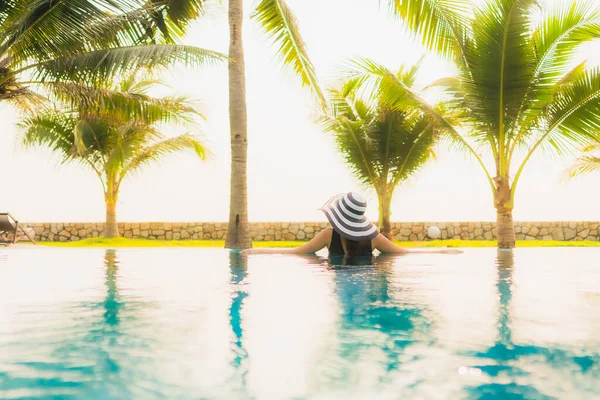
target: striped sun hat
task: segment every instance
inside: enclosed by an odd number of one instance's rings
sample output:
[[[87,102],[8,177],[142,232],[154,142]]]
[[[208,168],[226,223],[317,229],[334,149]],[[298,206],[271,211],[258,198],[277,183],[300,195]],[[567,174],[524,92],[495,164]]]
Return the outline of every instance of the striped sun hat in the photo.
[[[379,233],[378,228],[367,219],[364,214],[367,206],[366,198],[360,193],[356,192],[349,192],[345,194],[339,194],[328,200],[324,206],[320,208],[325,214],[333,228],[344,238],[355,241],[368,240],[375,238]]]

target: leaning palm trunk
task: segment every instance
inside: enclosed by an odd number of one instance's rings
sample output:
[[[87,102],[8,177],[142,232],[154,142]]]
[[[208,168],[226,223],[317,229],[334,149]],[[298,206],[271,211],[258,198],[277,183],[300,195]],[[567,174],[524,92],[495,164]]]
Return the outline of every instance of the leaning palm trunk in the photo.
[[[231,146],[230,210],[225,247],[235,249],[244,249],[252,247],[248,225],[247,188],[247,121],[245,83],[245,68],[242,38],[242,27],[243,13],[242,0],[229,0],[229,7],[230,43],[229,54],[231,59],[229,63],[229,103]]]
[[[390,220],[392,192],[387,193],[384,191],[378,194],[379,208],[379,223],[378,223],[380,231],[383,235],[389,239],[391,239],[391,224]]]

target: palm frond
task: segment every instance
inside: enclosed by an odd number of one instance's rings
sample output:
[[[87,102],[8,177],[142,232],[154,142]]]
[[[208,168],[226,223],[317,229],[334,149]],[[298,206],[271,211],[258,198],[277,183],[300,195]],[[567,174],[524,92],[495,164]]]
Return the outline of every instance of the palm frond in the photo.
[[[20,61],[31,59],[39,61],[110,47],[121,47],[129,45],[154,44],[160,41],[174,43],[176,36],[182,36],[188,23],[200,15],[204,2],[199,0],[124,0],[117,3],[111,0],[33,0],[12,10],[4,25],[5,39],[0,41],[0,55],[9,50]]]
[[[524,133],[525,128],[534,124],[537,119],[542,118],[548,103],[552,98],[557,89],[565,82],[572,79],[573,75],[584,70],[585,62],[567,72],[572,66],[573,57],[578,48],[583,44],[600,36],[600,8],[591,1],[581,1],[569,3],[561,2],[547,10],[542,21],[533,33],[532,40],[535,48],[536,60],[533,77],[522,100],[519,112],[515,118],[519,126],[519,139]]]
[[[185,45],[147,45],[99,50],[73,56],[61,57],[31,65],[28,69],[35,68],[34,79],[41,81],[61,81],[68,80],[78,82],[87,82],[94,83],[107,80],[113,77],[129,73],[134,73],[145,67],[165,67],[180,62],[186,65],[214,65],[227,59],[225,55],[213,51]]]
[[[108,88],[97,88],[74,84],[56,83],[52,85],[53,96],[58,102],[61,111],[54,110],[28,118],[20,125],[24,133],[23,142],[25,146],[37,145],[47,147],[62,156],[63,162],[78,161],[90,166],[99,176],[105,189],[111,191],[111,196],[116,196],[121,181],[127,173],[140,168],[147,163],[158,160],[163,155],[190,148],[203,160],[208,152],[197,137],[190,134],[183,135],[166,140],[159,129],[162,124],[173,122],[177,119],[183,119],[195,111],[181,98],[170,97],[156,98],[133,92],[124,93]],[[136,82],[128,79],[126,85],[131,88],[136,88]],[[111,82],[113,87],[119,87],[121,82]],[[143,91],[147,88],[145,84],[139,84]],[[141,79],[141,83],[149,83]]]
[[[600,156],[592,154],[584,154],[578,158],[574,163],[566,172],[569,178],[573,178],[581,175],[590,173],[595,172],[600,170]]]
[[[70,118],[56,114],[41,114],[21,120],[19,127],[23,129],[24,133],[22,139],[24,146],[47,145],[53,146],[58,145],[57,150],[65,148],[68,153],[72,147],[70,143],[67,147],[65,144],[70,141],[66,139],[70,137],[75,123]]]
[[[549,104],[546,120],[547,129],[551,136],[555,134],[560,135],[579,145],[586,145],[597,140],[600,136],[600,101],[600,66],[596,68],[580,72],[567,84],[563,84]]]
[[[559,80],[569,68],[573,55],[581,44],[600,37],[600,7],[594,2],[585,0],[576,2],[563,2],[557,3],[547,11],[542,21],[533,34],[533,39],[537,56],[536,75],[540,87],[551,86]]]
[[[467,0],[388,0],[389,7],[394,14],[400,17],[427,48],[441,55],[453,60],[458,60],[463,58],[464,47],[467,43],[469,23],[472,15],[472,2]]]
[[[166,41],[171,43],[175,42],[176,38],[184,35],[186,29],[190,22],[202,15],[204,11],[204,0],[149,0],[149,4],[153,6],[150,11],[150,16],[156,30],[160,31],[161,35],[165,38]]]
[[[361,121],[352,121],[342,116],[338,117],[339,127],[336,131],[336,143],[346,162],[350,167],[355,177],[362,183],[367,186],[377,186],[379,179],[378,175],[375,170],[376,166],[372,157],[374,153],[372,150],[372,143]]]
[[[106,11],[99,9],[99,4],[88,0],[59,1],[45,0],[35,0],[28,2],[22,2],[14,8],[2,27],[3,39],[0,43],[0,54],[5,54],[9,48],[12,54],[17,60],[38,59],[84,51],[89,42],[85,40],[87,36],[75,35],[73,31],[82,31],[83,25],[97,18],[102,18]]]
[[[26,147],[46,147],[50,149],[61,157],[62,163],[69,163],[76,159],[77,155],[77,151],[74,147],[74,130],[77,120],[71,117],[55,113],[44,113],[24,119],[17,125],[23,133],[21,140],[22,144]]]
[[[536,6],[536,0],[497,0],[485,2],[483,6],[477,9],[473,24],[473,33],[476,44],[470,48],[468,57],[470,62],[472,80],[463,82],[469,91],[471,111],[476,115],[482,130],[496,132],[499,153],[504,154],[508,153],[509,141],[515,127],[515,119],[527,90],[533,78],[535,63],[535,50],[529,33],[532,28],[532,14]]]
[[[481,157],[472,145],[457,129],[457,125],[438,112],[435,107],[430,104],[417,92],[413,89],[407,86],[393,73],[385,67],[371,60],[360,58],[353,61],[354,68],[346,72],[347,76],[352,77],[369,76],[377,80],[380,84],[385,86],[386,97],[382,102],[389,108],[403,108],[399,106],[406,104],[407,100],[419,105],[424,113],[436,120],[438,128],[442,130],[441,134],[451,141],[454,145],[470,153],[478,162],[486,175],[489,184],[493,187],[491,176]]]
[[[159,122],[192,123],[195,116],[202,116],[199,112],[186,102],[184,98],[172,98],[168,97],[158,98],[135,92],[122,92],[117,90],[101,88],[73,83],[47,83],[43,85],[52,93],[52,97],[72,109],[78,110],[82,114],[103,115],[117,121],[139,120],[149,124]]]
[[[338,149],[355,176],[363,185],[374,188],[380,193],[389,194],[398,183],[409,178],[433,155],[433,145],[439,136],[435,119],[429,116],[420,108],[420,104],[407,96],[408,101],[401,101],[397,98],[390,102],[388,90],[383,79],[375,79],[376,85],[360,76],[355,76],[348,79],[341,90],[330,90],[332,101],[331,112],[322,118],[324,129],[334,134]],[[394,78],[407,85],[413,83],[416,72],[415,68],[401,68]]]
[[[549,145],[557,152],[576,146],[584,147],[597,142],[600,138],[600,116],[597,111],[600,106],[600,66],[582,73],[576,74],[572,80],[562,85],[555,95],[547,109],[545,117],[540,123],[540,128],[531,131],[538,134],[528,150],[515,175],[513,185],[516,185],[525,167],[536,149],[545,145]]]
[[[155,25],[155,14],[163,15],[168,5],[162,1],[156,6],[152,1],[138,0],[123,0],[116,3],[112,0],[34,0],[32,1],[18,1],[19,5],[13,8],[1,28],[4,34],[3,38],[0,42],[0,54],[10,52],[19,63],[31,60],[44,61],[58,57],[111,47],[121,47],[129,45],[156,43],[155,32],[159,30]]]
[[[277,50],[284,65],[291,67],[295,73],[300,77],[302,84],[310,87],[317,97],[318,101],[322,108],[326,107],[326,100],[318,81],[315,69],[310,59],[303,39],[295,17],[292,11],[284,0],[262,0],[257,6],[253,16],[260,26],[269,36]]]
[[[424,100],[418,92],[408,86],[403,82],[391,71],[384,66],[368,59],[362,58],[355,58],[351,64],[355,67],[347,71],[348,76],[352,76],[356,77],[365,76],[375,79],[385,96],[380,99],[384,106],[391,109],[401,109],[408,104],[419,105],[423,111],[435,118],[438,122],[440,127],[447,129],[452,137],[456,137],[456,141],[468,146],[468,142],[458,134],[450,122],[437,112],[434,107]]]
[[[141,94],[147,94],[149,90],[158,86],[167,86],[165,83],[158,79],[152,77],[146,76],[140,77],[136,74],[132,74],[127,77],[121,78],[118,89],[122,92],[129,92]]]
[[[497,194],[488,171],[475,149],[486,147],[495,163],[496,174],[508,183],[511,179],[513,155],[518,146],[526,149],[524,160],[517,167],[510,189],[512,197],[524,167],[538,148],[547,147],[560,154],[599,140],[600,132],[598,71],[587,69],[584,63],[577,65],[575,55],[581,45],[600,37],[600,7],[596,1],[558,2],[551,7],[535,0],[487,0],[473,4],[473,15],[456,11],[457,18],[449,18],[450,23],[446,23],[443,13],[448,8],[434,0],[389,1],[399,10],[398,14],[429,48],[453,60],[458,68],[456,76],[443,79],[432,85],[444,87],[448,106],[462,110],[453,121],[443,125],[446,134],[469,150],[485,170],[492,189]],[[363,63],[361,73],[375,75],[390,87],[390,97],[405,98],[408,94],[419,102],[419,97],[393,80],[391,74],[378,66]],[[458,122],[469,131],[461,135],[456,128]],[[359,73],[353,76],[357,79],[363,75]]]
[[[165,155],[185,150],[190,150],[202,160],[205,159],[209,152],[196,135],[186,134],[162,140],[156,143],[152,143],[147,146],[140,148],[136,154],[122,166],[119,182],[128,174],[137,170],[150,163],[159,161]]]
[[[27,86],[21,84],[15,80],[10,80],[0,85],[0,102],[6,101],[22,111],[31,112],[36,109],[43,109],[47,103],[47,99],[43,96],[34,92]],[[0,66],[0,76],[2,73],[2,69]]]

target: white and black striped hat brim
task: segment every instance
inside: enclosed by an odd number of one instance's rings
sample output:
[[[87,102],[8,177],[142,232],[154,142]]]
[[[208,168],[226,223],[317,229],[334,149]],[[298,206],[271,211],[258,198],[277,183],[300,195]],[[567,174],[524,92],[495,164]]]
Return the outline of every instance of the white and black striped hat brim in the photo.
[[[332,227],[344,238],[355,241],[368,240],[375,238],[379,233],[378,228],[367,219],[364,214],[367,206],[366,199],[360,193],[354,192],[349,193],[336,195],[327,202],[320,210],[324,212]]]

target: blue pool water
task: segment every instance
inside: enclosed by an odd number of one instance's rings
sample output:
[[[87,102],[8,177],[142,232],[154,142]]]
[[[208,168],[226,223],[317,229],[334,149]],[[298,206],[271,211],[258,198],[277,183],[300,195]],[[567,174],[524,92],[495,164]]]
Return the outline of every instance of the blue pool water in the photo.
[[[591,399],[600,397],[600,249],[518,249],[513,253],[498,253],[493,249],[471,249],[460,255],[415,255],[399,258],[377,258],[344,265],[344,261],[312,257],[257,255],[244,258],[221,249],[66,249],[37,247],[6,249],[0,253],[0,399],[544,399]]]

